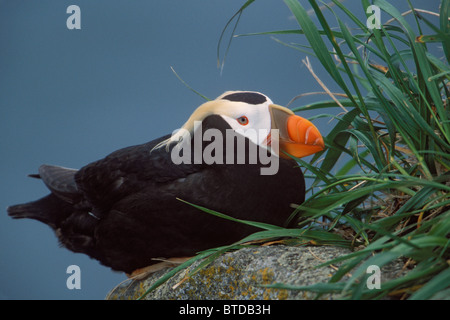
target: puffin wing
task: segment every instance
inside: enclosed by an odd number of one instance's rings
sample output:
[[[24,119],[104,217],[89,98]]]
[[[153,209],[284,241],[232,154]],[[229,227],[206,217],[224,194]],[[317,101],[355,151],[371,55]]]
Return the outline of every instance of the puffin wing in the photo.
[[[34,177],[39,177],[49,189],[51,192],[61,199],[71,204],[76,203],[79,199],[81,195],[78,189],[77,185],[75,181],[75,175],[78,170],[74,169],[57,166],[49,165],[41,165],[39,168],[39,175]]]
[[[169,135],[144,144],[129,147],[118,150],[112,153],[105,158],[92,163],[80,169],[74,176],[77,187],[92,206],[97,215],[109,210],[117,202],[126,197],[152,186],[157,187],[162,184],[184,178],[191,174],[200,171],[202,166],[186,164],[175,165],[170,157],[171,153],[164,148],[152,149],[159,143],[170,137]]]

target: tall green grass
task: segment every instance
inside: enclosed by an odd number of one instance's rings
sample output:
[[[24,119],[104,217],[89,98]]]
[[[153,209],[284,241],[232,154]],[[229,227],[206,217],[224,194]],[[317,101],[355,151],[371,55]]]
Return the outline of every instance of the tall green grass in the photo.
[[[389,295],[408,299],[427,299],[444,295],[450,296],[450,174],[449,69],[450,47],[450,0],[443,0],[440,5],[439,22],[436,26],[427,15],[416,10],[409,4],[411,11],[409,20],[386,0],[362,1],[362,10],[372,4],[381,8],[382,16],[392,18],[391,23],[370,29],[340,2],[333,0],[334,7],[325,6],[334,15],[336,27],[330,25],[317,1],[310,0],[309,3],[318,21],[317,26],[299,0],[284,0],[298,23],[299,29],[264,32],[258,35],[277,35],[296,34],[307,39],[309,48],[285,44],[303,52],[307,49],[318,61],[342,91],[342,95],[334,96],[329,100],[297,107],[293,111],[336,108],[337,124],[325,138],[327,149],[313,157],[310,162],[295,159],[315,175],[312,185],[312,194],[296,211],[299,227],[344,235],[357,250],[349,256],[338,259],[345,263],[326,286],[303,288],[284,287],[291,289],[313,290],[319,293],[340,291],[345,297],[353,299],[381,298]],[[383,284],[381,290],[368,290],[365,279],[368,265],[383,266],[397,259],[404,260],[406,275]],[[442,48],[437,56],[432,55],[429,47],[437,44]],[[349,272],[353,275],[344,285],[337,282]],[[421,34],[424,29],[431,30],[431,34]],[[354,22],[354,27],[350,29],[348,21]],[[349,159],[344,165],[338,159]],[[345,114],[340,113],[345,105]],[[252,2],[247,0],[246,7]]]
[[[286,229],[245,221],[237,221],[259,226],[262,230],[233,245],[206,251],[173,271],[173,273],[199,259],[206,259],[194,272],[224,252],[242,247],[251,242],[277,238],[290,239],[286,243],[294,245],[308,244],[345,246],[354,249],[352,254],[324,263],[323,266],[338,262],[342,265],[327,284],[303,287],[293,287],[286,284],[274,284],[273,287],[295,290],[309,290],[317,293],[340,292],[345,299],[378,299],[388,297],[404,299],[430,299],[450,296],[450,127],[449,117],[450,0],[442,0],[439,11],[439,23],[431,23],[433,16],[417,11],[409,4],[412,11],[407,17],[387,0],[362,1],[362,10],[372,4],[380,7],[383,18],[389,17],[390,21],[379,29],[368,29],[365,19],[360,20],[339,1],[333,0],[323,9],[316,0],[308,0],[315,15],[314,21],[303,4],[307,1],[283,0],[299,24],[297,29],[260,32],[256,35],[294,35],[308,39],[309,47],[278,42],[313,56],[342,91],[326,100],[293,108],[294,112],[316,109],[320,117],[329,117],[329,108],[335,108],[335,125],[325,138],[327,148],[307,162],[295,159],[314,176],[307,200],[296,208],[292,219],[296,219],[298,229]],[[404,276],[383,283],[380,289],[368,289],[366,283],[368,265],[383,267],[393,261],[402,261],[404,265]],[[232,26],[233,18],[238,22],[244,10],[250,10],[254,0],[248,0],[230,20],[225,29]],[[333,25],[325,18],[323,10],[327,10],[334,15]],[[428,48],[437,46],[439,55],[434,56]],[[229,218],[206,208],[198,208],[207,212]],[[224,31],[218,43],[224,43]],[[349,274],[350,279],[343,281],[344,276]],[[425,35],[422,30],[432,30]],[[231,37],[226,52],[231,46]],[[354,24],[350,29],[349,21]]]

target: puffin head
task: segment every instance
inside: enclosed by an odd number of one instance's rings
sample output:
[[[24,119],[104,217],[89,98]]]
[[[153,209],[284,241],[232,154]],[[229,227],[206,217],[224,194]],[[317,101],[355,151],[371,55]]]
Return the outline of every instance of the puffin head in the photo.
[[[311,155],[324,149],[324,141],[319,131],[311,122],[306,119],[294,114],[291,110],[273,103],[271,99],[262,93],[250,91],[227,91],[214,100],[205,103],[198,107],[179,131],[175,132],[169,139],[161,143],[156,147],[167,146],[171,143],[177,143],[193,135],[195,127],[194,122],[203,120],[207,117],[213,115],[218,115],[223,118],[233,130],[243,135],[261,147],[268,148],[273,153],[285,158],[290,158],[284,152],[299,158]],[[271,129],[277,129],[279,133],[279,147],[282,152],[271,150],[271,146],[274,138],[271,134]]]

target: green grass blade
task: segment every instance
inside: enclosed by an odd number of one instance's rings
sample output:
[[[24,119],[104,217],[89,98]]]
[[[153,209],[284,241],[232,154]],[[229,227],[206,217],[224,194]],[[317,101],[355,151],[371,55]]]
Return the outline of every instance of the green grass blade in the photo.
[[[178,200],[194,207],[200,210],[205,212],[216,216],[221,218],[236,222],[263,229],[268,230],[277,230],[282,229],[281,227],[264,223],[245,220],[235,218],[218,212],[198,205],[194,204],[191,203],[181,199],[177,198]]]
[[[247,0],[233,16],[229,19],[224,28],[222,31],[221,35],[220,35],[217,47],[217,64],[221,69],[222,70],[224,66],[226,58],[228,54],[231,44],[233,38],[238,24],[241,16],[244,10],[254,2],[256,0]],[[236,22],[233,28],[231,35],[227,44],[227,47],[222,61],[222,63],[220,58],[221,44],[226,32],[234,19],[236,19]]]
[[[440,28],[443,34],[449,34],[450,32],[450,20],[449,22],[450,14],[450,1],[446,0],[441,1],[440,16]],[[443,48],[447,61],[450,61],[450,39],[448,38],[443,40]]]
[[[311,46],[317,57],[332,77],[344,90],[347,88],[345,83],[343,79],[332,58],[328,52],[328,49],[321,37],[320,33],[309,16],[307,12],[300,4],[297,0],[283,0],[287,5],[296,18]]]

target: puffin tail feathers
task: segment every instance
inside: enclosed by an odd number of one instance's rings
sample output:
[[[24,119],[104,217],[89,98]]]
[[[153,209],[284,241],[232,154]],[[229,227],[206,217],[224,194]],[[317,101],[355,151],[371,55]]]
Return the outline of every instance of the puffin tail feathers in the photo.
[[[59,227],[62,221],[68,217],[74,210],[74,204],[81,200],[81,195],[77,187],[75,180],[75,175],[77,170],[57,166],[47,165],[42,165],[39,169],[39,173],[29,175],[30,177],[42,180],[52,193],[36,201],[11,206],[7,208],[8,215],[15,219],[19,219],[26,218],[38,220],[48,225],[54,229]]]
[[[100,255],[95,249],[95,243],[93,235],[93,229],[98,221],[82,211],[77,211],[70,203],[66,202],[56,195],[52,193],[45,197],[33,202],[11,206],[7,208],[8,215],[15,219],[27,218],[37,220],[51,227],[56,234],[61,245],[72,251],[84,253],[94,258],[99,259]]]
[[[9,216],[15,219],[21,219],[25,218],[37,220],[44,223],[48,225],[54,229],[58,227],[63,219],[65,218],[64,213],[63,215],[64,210],[63,206],[68,205],[63,201],[53,194],[50,194],[36,201],[23,204],[14,205],[7,208],[7,212]]]

